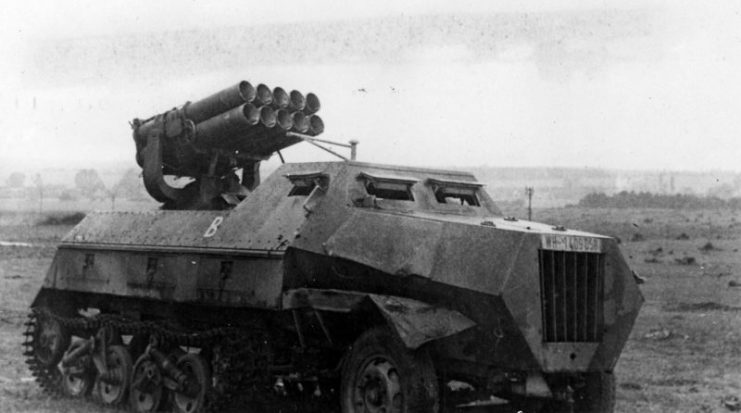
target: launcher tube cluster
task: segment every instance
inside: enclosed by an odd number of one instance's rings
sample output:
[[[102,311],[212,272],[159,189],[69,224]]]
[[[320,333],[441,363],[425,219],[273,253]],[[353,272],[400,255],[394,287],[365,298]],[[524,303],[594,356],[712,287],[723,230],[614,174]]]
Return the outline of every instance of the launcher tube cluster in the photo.
[[[142,152],[153,135],[159,137],[163,146],[162,161],[167,173],[194,176],[209,169],[223,170],[232,169],[247,160],[264,159],[276,152],[300,141],[285,134],[290,131],[316,136],[324,130],[323,120],[315,113],[320,109],[320,101],[314,93],[305,94],[297,90],[288,91],[282,87],[271,88],[264,84],[254,85],[247,81],[241,81],[236,84],[207,97],[145,120],[134,119],[133,126],[139,164],[143,164]]]

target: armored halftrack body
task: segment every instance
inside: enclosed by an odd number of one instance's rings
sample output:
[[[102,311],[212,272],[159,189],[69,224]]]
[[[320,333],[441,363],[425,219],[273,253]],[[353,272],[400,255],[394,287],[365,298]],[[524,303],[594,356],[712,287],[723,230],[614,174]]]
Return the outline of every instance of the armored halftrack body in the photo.
[[[29,365],[43,387],[75,397],[90,394],[105,404],[128,404],[133,411],[221,411],[237,394],[264,410],[283,398],[301,401],[302,410],[357,412],[427,412],[452,411],[508,402],[527,411],[611,412],[614,404],[614,368],[643,300],[634,279],[613,238],[504,217],[474,177],[462,172],[381,165],[352,161],[285,164],[259,184],[258,162],[283,148],[322,132],[319,127],[291,133],[292,125],[244,124],[250,113],[285,111],[295,120],[307,116],[299,104],[287,109],[265,98],[260,109],[244,83],[213,96],[212,103],[233,100],[202,119],[193,120],[194,103],[133,125],[138,156],[147,189],[165,208],[149,212],[92,212],[63,239],[32,308],[27,335]],[[163,177],[171,173],[195,178],[189,186],[175,189]]]

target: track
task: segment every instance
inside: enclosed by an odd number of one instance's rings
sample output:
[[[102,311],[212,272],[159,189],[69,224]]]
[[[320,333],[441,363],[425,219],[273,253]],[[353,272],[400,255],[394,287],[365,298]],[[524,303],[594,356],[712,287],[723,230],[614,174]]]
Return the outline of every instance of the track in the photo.
[[[63,352],[69,347],[69,337],[74,336],[89,339],[103,330],[110,332],[112,339],[110,344],[123,343],[121,336],[133,337],[126,346],[136,361],[150,337],[156,337],[158,348],[184,353],[180,348],[197,349],[209,363],[211,380],[206,395],[204,408],[196,411],[215,412],[222,411],[234,401],[238,388],[242,393],[246,389],[252,389],[254,394],[271,394],[265,391],[271,384],[265,382],[270,361],[266,337],[260,331],[247,335],[243,330],[232,327],[220,327],[197,331],[184,331],[162,322],[132,320],[116,315],[105,314],[92,317],[63,317],[43,308],[37,308],[32,310],[25,325],[24,356],[35,379],[44,390],[55,395],[66,395],[62,381],[63,376],[60,364],[62,353],[49,350],[57,340],[64,346]],[[49,334],[47,330],[58,323],[62,332],[58,334]]]
[[[50,394],[61,395],[61,372],[55,367],[49,367],[40,362],[35,356],[35,350],[39,345],[38,331],[39,317],[37,311],[32,311],[29,315],[29,319],[25,322],[24,340],[23,344],[24,348],[24,355],[30,370],[42,389]]]

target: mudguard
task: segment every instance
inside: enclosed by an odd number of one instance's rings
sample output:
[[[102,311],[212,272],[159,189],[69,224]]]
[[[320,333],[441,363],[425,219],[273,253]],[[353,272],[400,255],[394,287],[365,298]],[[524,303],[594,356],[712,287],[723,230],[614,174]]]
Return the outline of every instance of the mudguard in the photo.
[[[300,288],[286,291],[283,295],[283,309],[313,308],[318,310],[347,313],[360,310],[364,306],[369,304],[381,314],[389,326],[398,336],[407,348],[415,349],[428,342],[453,335],[474,326],[476,323],[459,312],[438,306],[431,305],[420,301],[402,297],[336,290]]]

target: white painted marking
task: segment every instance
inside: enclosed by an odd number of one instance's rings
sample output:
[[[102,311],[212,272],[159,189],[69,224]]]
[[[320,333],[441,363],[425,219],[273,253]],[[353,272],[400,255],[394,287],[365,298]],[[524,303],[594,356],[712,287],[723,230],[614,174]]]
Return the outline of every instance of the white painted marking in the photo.
[[[548,250],[584,252],[593,252],[598,253],[602,252],[602,244],[600,238],[588,237],[572,236],[553,234],[543,234],[541,240],[541,248]]]
[[[209,238],[215,235],[219,227],[219,226],[223,221],[223,217],[221,216],[217,216],[212,222],[205,232],[204,231],[203,237]]]

